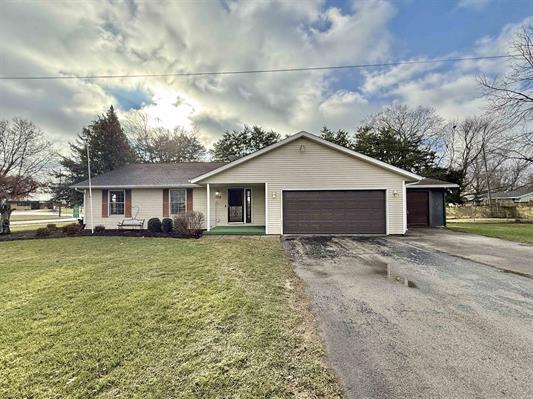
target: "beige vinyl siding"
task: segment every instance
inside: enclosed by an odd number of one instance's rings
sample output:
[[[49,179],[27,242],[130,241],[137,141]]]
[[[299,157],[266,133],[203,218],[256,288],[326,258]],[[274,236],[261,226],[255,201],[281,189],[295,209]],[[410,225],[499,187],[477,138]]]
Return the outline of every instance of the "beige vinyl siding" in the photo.
[[[136,207],[138,206],[139,210],[137,218],[141,219],[145,219],[145,228],[148,219],[155,217],[163,218],[163,189],[132,189],[132,217],[135,217],[137,211]],[[102,190],[93,189],[94,219],[94,225],[103,225],[107,228],[113,229],[117,228],[117,224],[125,218],[123,215],[110,215],[106,218],[102,218]],[[206,215],[206,205],[205,188],[195,188],[193,191],[193,206],[194,210],[198,210]],[[85,208],[85,213],[84,217],[87,228],[91,228],[90,223],[90,208],[88,190],[85,190],[84,200]]]
[[[397,174],[305,138],[301,138],[273,150],[213,176],[207,178],[200,183],[225,184],[268,183],[268,234],[282,234],[282,190],[299,189],[387,189],[388,218],[389,234],[404,234],[403,191],[403,183],[405,178]]]
[[[138,206],[139,210],[137,218],[141,219],[145,219],[145,227],[149,218],[155,217],[162,218],[163,214],[163,189],[132,189],[132,218],[136,215],[137,211],[136,207]],[[102,190],[93,189],[94,219],[94,225],[104,225],[106,228],[113,229],[117,228],[117,224],[125,218],[124,215],[110,215],[106,218],[102,218]],[[85,190],[85,213],[84,217],[87,228],[91,228],[90,223],[90,210],[88,190]]]

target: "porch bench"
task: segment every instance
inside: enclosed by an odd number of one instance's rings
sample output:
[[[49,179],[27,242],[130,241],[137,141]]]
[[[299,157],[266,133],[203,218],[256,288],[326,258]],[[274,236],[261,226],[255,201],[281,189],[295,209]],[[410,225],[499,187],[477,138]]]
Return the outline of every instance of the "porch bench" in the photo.
[[[145,221],[145,219],[124,219],[116,225],[120,229],[136,228],[143,229]]]

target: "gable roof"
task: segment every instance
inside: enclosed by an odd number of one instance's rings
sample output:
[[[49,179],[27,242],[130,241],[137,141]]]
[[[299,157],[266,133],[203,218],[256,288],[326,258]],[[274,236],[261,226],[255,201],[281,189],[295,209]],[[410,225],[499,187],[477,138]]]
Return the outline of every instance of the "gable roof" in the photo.
[[[490,194],[492,198],[517,198],[533,193],[533,182],[522,186],[517,188],[517,189],[509,191],[503,191]]]
[[[407,184],[406,187],[409,188],[456,188],[460,187],[456,184],[441,180],[430,178],[424,178],[416,182]]]
[[[91,182],[93,188],[106,188],[110,187],[117,188],[157,188],[161,187],[165,188],[180,187],[195,187],[196,185],[190,183],[190,179],[196,176],[200,175],[224,165],[224,162],[184,162],[180,163],[146,164],[129,164],[98,176],[92,177]],[[87,179],[70,187],[82,189],[89,187]]]
[[[301,138],[305,138],[356,158],[377,166],[416,181],[422,179],[422,177],[413,173],[407,171],[370,157],[354,151],[336,144],[332,143],[306,131],[301,131],[291,136],[290,136],[285,139],[266,147],[253,153],[221,166],[213,170],[207,172],[197,177],[190,179],[191,183],[196,183],[207,178],[237,166],[241,164],[291,142]]]

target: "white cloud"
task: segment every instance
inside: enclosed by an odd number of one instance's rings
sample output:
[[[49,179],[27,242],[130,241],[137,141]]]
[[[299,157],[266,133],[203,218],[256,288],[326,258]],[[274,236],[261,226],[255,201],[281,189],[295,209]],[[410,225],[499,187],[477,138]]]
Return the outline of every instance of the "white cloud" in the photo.
[[[87,2],[8,2],[3,4],[0,16],[0,67],[2,75],[71,75],[159,73],[260,69],[287,67],[351,64],[387,61],[395,58],[388,26],[396,11],[394,5],[385,1],[354,2],[349,12],[328,6],[321,0],[299,2],[287,1],[166,2],[156,4],[147,1],[107,2],[102,0]],[[323,71],[242,75],[132,79],[41,81],[0,81],[0,118],[23,116],[32,119],[61,144],[72,140],[82,127],[116,101],[112,94],[118,89],[144,92],[150,100],[141,105],[151,118],[168,127],[179,125],[189,128],[196,125],[205,144],[211,144],[223,131],[244,124],[258,124],[287,134],[304,129],[316,132],[325,124],[333,128],[353,128],[369,113],[385,102],[396,101],[415,105],[433,105],[449,117],[482,110],[484,102],[478,98],[477,73],[502,73],[501,62],[477,61],[445,65],[404,65],[359,75]],[[485,55],[504,52],[517,25],[508,25],[497,38],[481,38],[470,54]],[[356,87],[350,79],[356,75],[360,81]]]
[[[492,1],[493,0],[459,0],[458,4],[457,5],[457,9],[473,9],[477,11],[481,10],[487,7]]]
[[[387,25],[395,11],[389,3],[379,0],[354,4],[352,12],[344,13],[335,8],[325,6],[323,1],[295,2],[279,1],[265,2],[253,1],[211,2],[154,4],[150,2],[131,2],[126,3],[88,2],[4,3],[0,23],[0,51],[3,55],[2,75],[115,74],[257,69],[365,62],[384,59],[391,48]],[[325,122],[316,117],[326,108],[328,116],[336,114],[327,105],[331,98],[327,72],[303,72],[221,76],[77,81],[13,81],[0,83],[2,94],[0,101],[1,118],[22,115],[30,118],[47,130],[70,139],[86,124],[115,101],[109,88],[144,88],[152,97],[152,103],[144,106],[146,111],[166,125],[197,126],[209,142],[221,134],[223,129],[246,123],[255,123],[287,133],[305,128],[316,131]],[[174,101],[175,97],[182,99],[178,106]]]

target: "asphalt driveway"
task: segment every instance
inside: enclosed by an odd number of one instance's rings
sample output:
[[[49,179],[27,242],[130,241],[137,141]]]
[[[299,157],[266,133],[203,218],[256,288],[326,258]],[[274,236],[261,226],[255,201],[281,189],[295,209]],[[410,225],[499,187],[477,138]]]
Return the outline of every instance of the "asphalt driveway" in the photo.
[[[475,397],[486,398],[503,397],[530,398],[533,394],[533,279],[509,274],[476,262],[429,248],[417,247],[407,240],[392,238],[347,238],[301,237],[284,239],[284,247],[294,261],[297,274],[303,279],[332,364],[342,381],[350,398],[451,397]],[[393,277],[387,279],[387,264]],[[409,286],[404,285],[403,278],[410,280]]]

